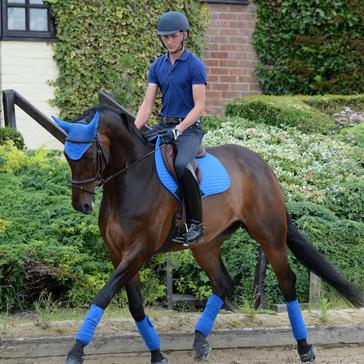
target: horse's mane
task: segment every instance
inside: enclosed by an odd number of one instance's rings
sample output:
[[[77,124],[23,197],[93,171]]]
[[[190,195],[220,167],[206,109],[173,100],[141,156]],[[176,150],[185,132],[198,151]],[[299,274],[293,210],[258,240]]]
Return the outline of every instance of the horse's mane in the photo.
[[[130,133],[135,136],[141,140],[145,143],[146,142],[141,133],[134,125],[134,120],[128,115],[121,111],[106,104],[98,104],[88,109],[78,118],[72,122],[80,122],[89,123],[92,119],[94,115],[97,111],[101,112],[106,111],[112,112],[118,116],[120,120],[125,126]]]

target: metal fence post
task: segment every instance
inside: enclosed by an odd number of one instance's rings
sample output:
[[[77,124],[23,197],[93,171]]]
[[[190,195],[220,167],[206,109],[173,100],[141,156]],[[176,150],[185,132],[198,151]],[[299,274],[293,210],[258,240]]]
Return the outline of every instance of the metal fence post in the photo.
[[[4,116],[5,127],[8,127],[16,129],[15,105],[15,98],[14,91],[12,90],[4,90],[6,91],[2,91],[3,100],[3,104]]]
[[[170,253],[167,253],[166,262],[166,273],[167,297],[168,309],[171,310],[173,309],[173,270],[171,258]]]
[[[259,247],[259,253],[257,262],[256,267],[255,276],[253,286],[253,293],[254,309],[262,308],[266,308],[266,303],[264,287],[264,283],[265,275],[268,263],[266,258],[261,247]]]

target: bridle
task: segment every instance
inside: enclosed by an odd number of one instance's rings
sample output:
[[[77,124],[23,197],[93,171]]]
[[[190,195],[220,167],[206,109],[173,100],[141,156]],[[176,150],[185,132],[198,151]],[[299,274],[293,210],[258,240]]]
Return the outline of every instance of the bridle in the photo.
[[[102,175],[105,168],[108,162],[101,144],[97,135],[96,135],[95,139],[87,140],[81,140],[77,139],[67,138],[66,141],[76,143],[96,143],[97,153],[97,163],[96,176],[86,179],[79,180],[75,179],[71,176],[70,180],[72,187],[80,188],[80,190],[94,195],[97,189],[103,185],[103,179]],[[91,191],[85,188],[83,185],[97,181],[97,185],[93,191]]]
[[[78,188],[82,191],[94,195],[96,194],[96,190],[102,187],[116,176],[121,174],[127,171],[131,167],[135,165],[146,158],[165,146],[163,145],[155,149],[132,162],[128,164],[126,163],[124,167],[119,170],[115,173],[111,175],[106,178],[103,177],[103,173],[105,169],[109,162],[106,156],[102,145],[99,140],[98,135],[96,135],[95,139],[87,140],[82,140],[67,138],[66,141],[76,143],[96,143],[97,153],[97,164],[96,175],[90,178],[81,180],[77,180],[72,177],[70,179],[72,187]],[[93,191],[85,188],[84,185],[92,182],[97,182],[97,184]]]

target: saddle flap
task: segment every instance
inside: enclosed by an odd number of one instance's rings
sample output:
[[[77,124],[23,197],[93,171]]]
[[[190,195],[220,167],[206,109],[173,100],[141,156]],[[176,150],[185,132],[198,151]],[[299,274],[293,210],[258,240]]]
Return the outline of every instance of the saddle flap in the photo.
[[[175,147],[171,144],[166,144],[164,148],[161,148],[161,150],[164,162],[168,171],[173,177],[177,182],[178,180],[177,175],[175,171],[174,164],[176,156],[175,149]],[[195,173],[198,181],[200,184],[202,177],[201,172],[196,161],[194,160],[192,164]],[[200,152],[203,153],[198,157],[201,157],[206,154],[204,149]],[[199,150],[197,154],[201,151]]]

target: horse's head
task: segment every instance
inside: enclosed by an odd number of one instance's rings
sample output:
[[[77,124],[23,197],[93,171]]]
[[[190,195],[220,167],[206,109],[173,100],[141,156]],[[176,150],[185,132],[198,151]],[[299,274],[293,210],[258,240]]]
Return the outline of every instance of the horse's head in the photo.
[[[92,120],[87,123],[87,117],[76,122],[66,122],[56,118],[52,117],[59,126],[68,134],[65,142],[64,153],[67,160],[70,166],[72,175],[71,179],[72,187],[72,204],[73,208],[83,213],[88,214],[92,212],[94,199],[95,190],[102,182],[102,174],[107,164],[107,152],[101,144],[98,134],[99,112],[91,113]]]

